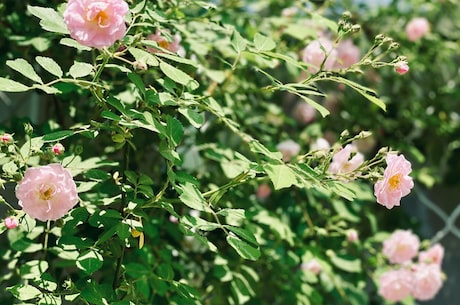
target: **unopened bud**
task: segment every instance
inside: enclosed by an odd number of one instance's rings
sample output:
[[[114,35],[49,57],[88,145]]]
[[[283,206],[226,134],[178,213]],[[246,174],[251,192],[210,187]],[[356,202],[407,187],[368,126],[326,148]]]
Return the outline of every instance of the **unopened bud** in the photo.
[[[6,133],[2,135],[0,139],[1,143],[8,144],[14,143],[13,142],[14,140],[12,135],[8,133]]]
[[[352,16],[351,12],[347,11],[345,11],[344,13],[343,11],[342,18],[342,19],[347,20],[351,18],[352,18]]]
[[[18,219],[14,216],[10,216],[4,219],[4,223],[7,229],[12,229],[16,228],[19,224]]]
[[[357,24],[355,24],[351,27],[351,31],[354,33],[355,33],[359,32],[361,30],[361,26]]]
[[[389,48],[395,50],[393,49],[398,49],[399,47],[399,43],[395,42],[392,42],[389,47]]]
[[[374,40],[376,43],[380,43],[381,42],[385,39],[385,35],[381,34],[377,34],[379,35],[376,35]]]
[[[409,67],[407,63],[408,62],[402,61],[398,62],[394,65],[394,67],[395,71],[399,74],[401,75],[405,74],[409,71]]]
[[[62,144],[58,143],[54,144],[56,145],[53,145],[51,149],[54,154],[56,155],[60,155],[64,153],[65,149],[65,148]]]

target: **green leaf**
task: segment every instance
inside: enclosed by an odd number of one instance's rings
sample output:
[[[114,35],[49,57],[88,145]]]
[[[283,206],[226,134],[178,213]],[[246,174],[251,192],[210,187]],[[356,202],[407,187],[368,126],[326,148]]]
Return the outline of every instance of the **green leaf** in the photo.
[[[131,81],[136,87],[143,96],[145,93],[145,85],[143,82],[142,78],[136,73],[128,73],[128,77]]]
[[[253,233],[248,230],[242,228],[229,225],[225,225],[224,227],[229,230],[236,234],[242,238],[256,246],[258,246],[258,243]]]
[[[324,107],[315,101],[303,95],[299,95],[302,99],[316,109],[320,113],[322,117],[325,117],[331,113]]]
[[[230,246],[232,246],[235,250],[242,258],[255,261],[259,258],[261,254],[260,250],[252,246],[238,238],[238,237],[230,235],[227,235],[226,239]]]
[[[36,73],[32,65],[22,58],[18,58],[14,60],[7,60],[6,65],[30,79],[41,84],[43,84],[43,82],[39,75]]]
[[[330,258],[332,263],[338,268],[345,271],[350,272],[354,272],[358,273],[362,271],[361,261],[358,259],[354,257],[347,255],[337,255],[333,254]]]
[[[70,68],[69,72],[67,73],[70,75],[74,78],[78,78],[88,76],[93,70],[93,66],[87,63],[80,62],[74,61],[74,63]]]
[[[121,117],[118,115],[110,111],[106,110],[105,110],[101,112],[101,117],[111,120],[116,121],[121,121]]]
[[[83,252],[78,258],[78,259],[76,263],[77,267],[85,272],[85,273],[90,274],[94,273],[96,271],[102,267],[103,263],[103,257],[97,251],[90,250]]]
[[[191,183],[187,182],[182,185],[178,185],[178,188],[181,192],[179,199],[185,204],[191,208],[201,211],[209,212],[213,211],[209,207],[205,199],[196,186]]]
[[[220,210],[215,214],[220,215],[227,217],[231,217],[235,219],[241,220],[245,218],[245,210],[243,209],[236,209],[227,208]]]
[[[39,89],[43,91],[48,94],[58,94],[62,92],[58,89],[57,88],[45,85],[37,84],[35,84],[31,87],[34,88]]]
[[[5,289],[14,295],[13,296],[22,301],[30,300],[35,298],[41,295],[43,293],[42,292],[33,286],[29,285],[25,285],[21,284],[15,286],[9,287]]]
[[[71,136],[75,134],[75,131],[69,130],[61,130],[63,131],[59,131],[44,135],[42,138],[42,139],[45,143],[48,142],[54,142],[62,140]]]
[[[178,111],[189,121],[192,126],[196,128],[200,128],[203,125],[204,121],[204,117],[203,113],[197,112],[196,110],[189,108],[179,108]]]
[[[265,155],[265,156],[271,158],[269,159],[280,160],[282,157],[282,153],[278,151],[271,151],[257,140],[253,139],[249,144],[251,151],[255,153],[259,153]]]
[[[138,61],[143,62],[150,66],[158,66],[159,62],[157,58],[150,53],[146,51],[140,49],[134,48],[129,48],[129,53]]]
[[[48,262],[44,261],[35,260],[31,260],[23,264],[20,268],[20,274],[22,279],[39,279],[44,272],[48,269]]]
[[[242,37],[240,33],[236,30],[234,30],[232,34],[231,41],[231,43],[234,49],[239,53],[240,53],[245,50],[248,42],[247,41],[247,40]]]
[[[175,118],[168,115],[166,123],[167,124],[166,129],[167,135],[173,145],[174,146],[178,146],[180,143],[182,139],[184,131],[183,127],[181,122]]]
[[[189,65],[194,67],[197,68],[197,63],[187,58],[185,58],[175,55],[167,53],[163,53],[159,52],[154,55],[161,57],[166,58],[173,61],[180,63]]]
[[[295,175],[294,171],[284,164],[272,165],[274,164],[265,164],[263,167],[267,173],[272,182],[275,189],[276,190],[289,187],[297,183],[296,175]]]
[[[85,46],[82,45],[75,40],[70,38],[63,38],[60,40],[60,44],[63,45],[70,47],[76,48],[77,50],[84,51],[91,51],[92,49],[92,48]]]
[[[40,56],[37,56],[35,59],[40,66],[47,71],[52,74],[60,78],[64,75],[61,68],[52,58]]]
[[[69,34],[69,31],[61,15],[59,15],[56,11],[51,8],[47,8],[35,6],[28,5],[27,8],[28,12],[40,19],[40,24],[43,29],[47,31],[65,34]]]
[[[199,84],[190,76],[184,72],[165,62],[161,62],[160,64],[160,68],[163,73],[169,78],[175,82],[181,84],[185,86],[190,86],[190,89],[194,90],[198,88]]]
[[[256,33],[254,37],[254,44],[257,50],[260,51],[269,51],[275,48],[276,47],[276,43],[270,38],[266,36]]]
[[[29,87],[20,83],[6,78],[0,77],[0,91],[7,92],[20,92],[27,91],[31,89],[31,87]]]

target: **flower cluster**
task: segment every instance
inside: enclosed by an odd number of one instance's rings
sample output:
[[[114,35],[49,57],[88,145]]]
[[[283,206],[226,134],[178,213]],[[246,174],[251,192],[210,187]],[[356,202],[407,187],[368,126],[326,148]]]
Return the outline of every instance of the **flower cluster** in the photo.
[[[397,230],[383,243],[383,253],[388,259],[390,263],[394,264],[394,268],[386,271],[378,278],[379,290],[379,294],[385,299],[393,302],[400,301],[410,296],[422,301],[432,299],[442,287],[443,281],[441,266],[444,253],[444,249],[441,245],[436,244],[426,251],[419,251],[419,247],[420,243],[418,237],[409,231]],[[418,254],[418,259],[417,263],[412,261]]]

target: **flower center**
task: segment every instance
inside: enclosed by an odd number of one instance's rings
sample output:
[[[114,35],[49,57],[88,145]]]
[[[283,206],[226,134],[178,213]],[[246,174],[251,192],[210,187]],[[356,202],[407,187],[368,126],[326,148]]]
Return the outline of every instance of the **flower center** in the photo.
[[[49,200],[53,197],[55,193],[55,189],[53,185],[42,185],[40,188],[39,192],[40,194],[40,199],[45,200]]]
[[[402,177],[402,175],[400,174],[396,174],[389,178],[388,183],[391,190],[393,190],[398,189],[401,183]]]
[[[89,5],[91,6],[87,8],[86,15],[87,20],[95,23],[102,27],[104,27],[108,26],[107,22],[109,18],[109,16],[102,6],[94,5]]]
[[[158,42],[158,44],[161,48],[168,49],[169,45],[169,42],[166,40],[162,40]]]

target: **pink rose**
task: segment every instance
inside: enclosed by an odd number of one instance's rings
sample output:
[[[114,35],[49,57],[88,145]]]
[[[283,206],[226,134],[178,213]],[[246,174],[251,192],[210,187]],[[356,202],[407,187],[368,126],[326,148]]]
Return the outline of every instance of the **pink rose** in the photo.
[[[318,275],[322,270],[322,268],[318,261],[316,259],[312,259],[307,263],[302,263],[300,267],[303,270],[307,270],[311,272],[316,275]]]
[[[5,228],[6,227],[8,229],[12,229],[16,228],[19,224],[18,219],[14,216],[10,216],[4,219]]]
[[[409,194],[414,185],[412,178],[409,175],[411,171],[411,163],[405,159],[403,155],[398,156],[395,154],[388,154],[386,158],[387,167],[385,170],[383,179],[377,181],[374,187],[374,194],[376,197],[379,204],[383,205],[389,209],[393,208],[395,206],[399,206],[401,198]]]
[[[311,150],[328,150],[330,149],[330,145],[328,141],[324,138],[317,138],[311,145]]]
[[[356,147],[351,144],[347,144],[346,146],[333,155],[332,161],[329,167],[328,171],[333,174],[343,174],[351,172],[357,169],[364,161],[364,156],[360,153],[356,151]],[[352,152],[354,154],[352,157]]]
[[[355,229],[351,229],[346,232],[346,237],[347,241],[351,242],[355,242],[359,239],[358,234],[358,233]]]
[[[305,63],[309,64],[309,70],[311,73],[315,73],[319,71],[322,65],[323,70],[331,70],[336,62],[337,56],[337,50],[333,48],[333,43],[329,40],[325,38],[320,38],[317,40],[313,40],[310,44],[306,46],[302,53],[302,59]]]
[[[412,290],[412,275],[410,270],[404,269],[400,269],[396,270],[391,270],[386,272],[381,275],[378,281],[379,283],[379,288],[378,292],[385,300],[393,302],[400,301],[410,295]]]
[[[54,154],[56,155],[60,155],[64,153],[65,149],[63,145],[59,143],[58,143],[54,145],[53,145],[51,149]]]
[[[162,48],[170,51],[174,53],[178,53],[180,51],[181,47],[180,45],[181,39],[180,35],[177,34],[173,36],[173,38],[172,42],[168,41],[165,37],[162,36],[162,31],[158,30],[155,34],[151,34],[147,36],[147,39],[150,40],[157,42],[158,46]],[[146,47],[148,51],[154,53],[159,52],[163,52],[162,50],[150,47]]]
[[[261,200],[266,199],[269,195],[270,197],[271,192],[271,188],[270,187],[267,183],[262,183],[264,184],[259,185],[258,189],[257,187],[256,197]]]
[[[398,61],[400,62],[395,63],[394,68],[397,73],[401,75],[402,75],[406,74],[409,70],[409,66],[408,66],[407,62],[403,61]]]
[[[419,238],[414,234],[410,231],[402,230],[396,230],[389,238],[383,242],[383,254],[388,258],[391,263],[404,263],[410,260],[417,255],[419,249],[420,243]]]
[[[277,149],[281,152],[283,156],[282,159],[287,162],[290,161],[293,156],[297,155],[300,151],[300,145],[295,142],[292,140],[287,140],[282,142],[281,142],[277,145]]]
[[[90,47],[94,47],[99,49],[111,46],[115,41],[124,37],[126,32],[125,17],[129,10],[127,3],[122,0],[69,0],[63,15],[66,24],[70,32],[71,37],[78,41],[81,44]]]
[[[354,64],[358,63],[360,60],[361,55],[360,53],[360,49],[355,45],[354,45],[352,40],[350,38],[339,43],[337,47],[337,60],[334,66],[334,67],[339,68],[347,68]]]
[[[304,102],[299,102],[294,106],[293,113],[294,118],[300,123],[305,124],[311,123],[314,119],[316,115],[317,112],[315,108],[309,104]]]
[[[5,134],[1,135],[0,139],[1,143],[8,144],[14,143],[13,142],[13,137],[12,135],[8,133],[3,133]]]
[[[405,29],[406,35],[409,41],[414,41],[418,40],[428,33],[430,30],[430,25],[427,19],[426,19],[422,17],[416,17],[418,18],[414,18],[408,22]]]
[[[421,251],[419,254],[419,263],[435,264],[439,266],[441,266],[444,254],[444,248],[440,244],[436,244],[426,251]]]
[[[19,204],[30,217],[43,221],[56,220],[63,216],[78,203],[78,197],[75,183],[70,172],[59,164],[55,163],[49,165],[36,167],[27,169],[25,173],[24,178],[20,181],[16,190],[16,196],[19,200]]]
[[[412,268],[413,278],[413,283],[412,294],[415,299],[423,301],[432,299],[438,292],[441,289],[443,281],[442,280],[442,274],[440,269],[438,265],[434,264],[425,264],[421,263],[423,264],[418,264]]]

